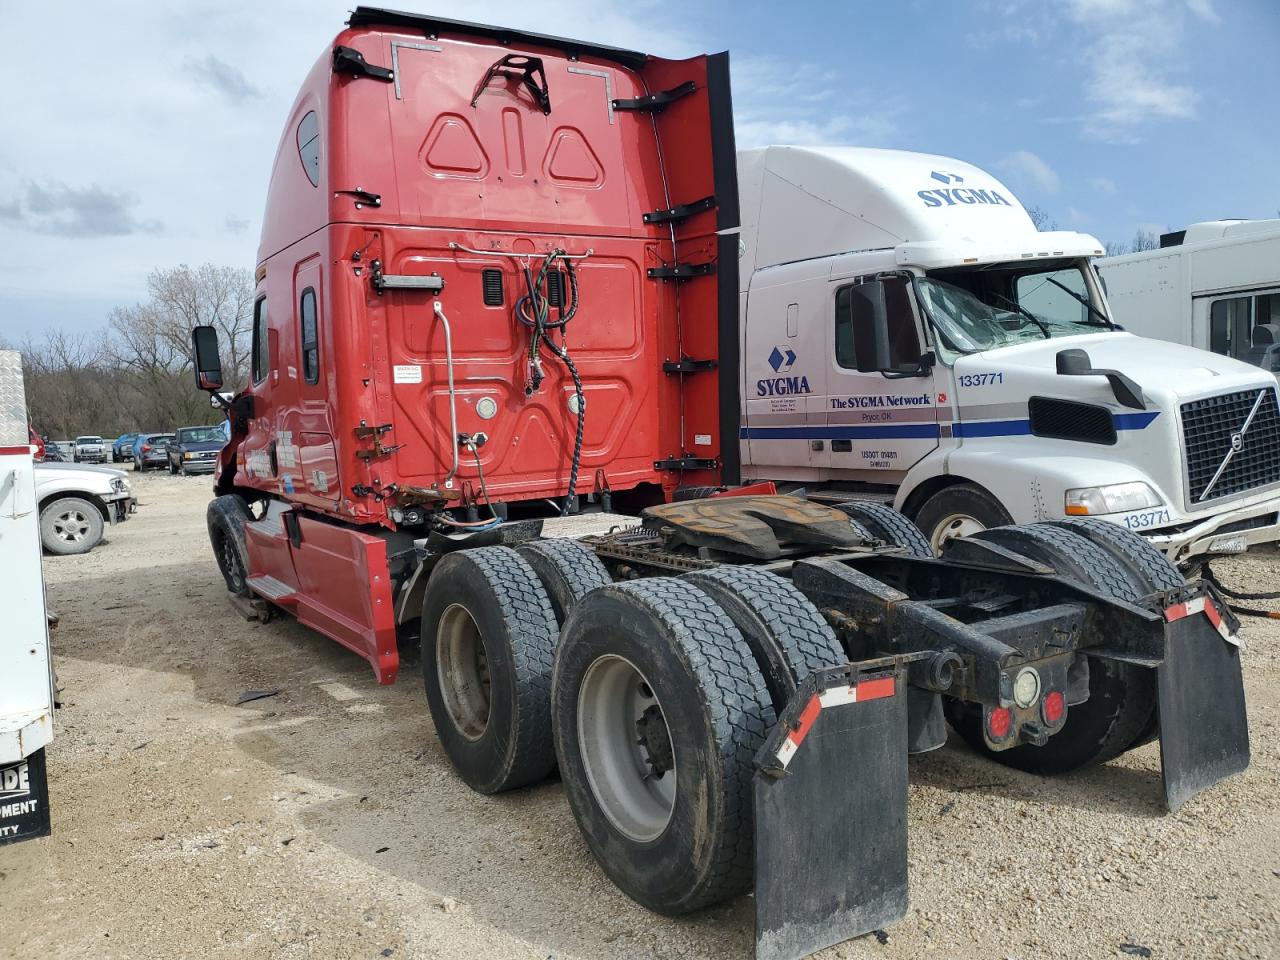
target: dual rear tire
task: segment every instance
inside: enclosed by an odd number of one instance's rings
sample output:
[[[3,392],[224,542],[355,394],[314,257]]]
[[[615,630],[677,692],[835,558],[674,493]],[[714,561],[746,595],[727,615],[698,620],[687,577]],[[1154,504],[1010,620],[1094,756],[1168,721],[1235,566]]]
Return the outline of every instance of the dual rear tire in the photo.
[[[431,575],[423,608],[422,660],[429,706],[444,750],[464,781],[482,793],[494,793],[540,780],[558,763],[568,801],[587,844],[609,877],[633,899],[658,912],[678,915],[738,894],[750,886],[753,851],[752,785],[756,753],[800,680],[812,670],[846,661],[826,621],[788,581],[764,571],[728,567],[675,578],[661,577],[614,585],[596,555],[575,541],[542,541],[513,550],[496,546],[445,555]]]

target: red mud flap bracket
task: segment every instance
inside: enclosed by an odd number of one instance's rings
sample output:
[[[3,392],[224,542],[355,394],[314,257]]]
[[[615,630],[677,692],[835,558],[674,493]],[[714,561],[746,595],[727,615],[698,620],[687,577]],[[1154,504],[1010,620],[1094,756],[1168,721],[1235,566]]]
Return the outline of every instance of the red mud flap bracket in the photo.
[[[907,723],[904,658],[886,658],[815,672],[802,683],[757,757],[754,781],[756,960],[797,960],[821,949],[894,923],[905,914],[907,903]]]
[[[1209,596],[1198,596],[1166,607],[1165,655],[1157,671],[1158,703],[1164,788],[1168,809],[1173,812],[1195,794],[1248,767],[1250,752],[1239,645],[1235,635],[1238,624],[1228,610]]]

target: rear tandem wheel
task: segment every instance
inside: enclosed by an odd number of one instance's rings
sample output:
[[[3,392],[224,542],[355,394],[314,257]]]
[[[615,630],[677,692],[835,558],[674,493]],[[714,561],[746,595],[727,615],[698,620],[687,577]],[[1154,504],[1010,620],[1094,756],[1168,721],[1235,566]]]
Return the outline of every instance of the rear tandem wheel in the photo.
[[[478,793],[493,794],[532,783],[546,777],[555,766],[550,717],[550,682],[557,627],[550,599],[530,564],[511,548],[492,546],[445,554],[432,572],[426,588],[421,623],[421,661],[429,709],[442,747],[461,778]]]
[[[597,588],[571,614],[557,649],[552,696],[556,750],[566,795],[587,845],[615,885],[642,905],[666,915],[682,914],[743,892],[753,880],[753,759],[776,719],[762,676],[744,639],[722,608],[692,584],[677,578],[654,578]]]
[[[1109,760],[1135,745],[1152,722],[1156,709],[1155,675],[1153,670],[1106,658],[1089,657],[1089,700],[1069,708],[1064,727],[1043,746],[1022,745],[1001,751],[990,750],[983,737],[981,709],[975,705],[951,699],[945,700],[947,719],[973,749],[1002,764],[1041,775],[1055,775]],[[1150,591],[1146,581],[1134,573],[1134,560],[1120,543],[1050,523],[997,527],[974,535],[1053,567],[1060,575],[1122,600],[1135,601]]]

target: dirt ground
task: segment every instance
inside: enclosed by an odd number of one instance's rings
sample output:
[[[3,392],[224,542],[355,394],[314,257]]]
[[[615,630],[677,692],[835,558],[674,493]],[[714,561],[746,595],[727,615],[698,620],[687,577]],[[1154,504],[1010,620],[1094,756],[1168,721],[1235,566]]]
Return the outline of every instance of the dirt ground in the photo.
[[[65,696],[49,758],[54,834],[49,839],[0,848],[0,956],[16,958],[531,958],[750,958],[753,911],[748,897],[678,921],[650,914],[614,889],[583,846],[557,781],[492,799],[475,795],[453,775],[434,735],[416,669],[405,669],[393,687],[378,687],[365,661],[286,619],[263,625],[242,621],[231,609],[208,547],[204,520],[210,481],[155,475],[132,478],[143,506],[89,556],[45,559],[50,600],[63,618],[53,640]],[[822,958],[1280,957],[1280,623],[1248,620],[1245,662],[1253,761],[1248,772],[1199,796],[1172,817],[1161,812],[1158,747],[1151,745],[1085,774],[1055,781],[1017,773],[979,758],[957,742],[910,761],[911,910],[883,942],[871,935],[824,952]],[[1220,565],[1229,582],[1255,589],[1280,588],[1280,556]],[[276,688],[279,695],[235,706],[245,690]]]

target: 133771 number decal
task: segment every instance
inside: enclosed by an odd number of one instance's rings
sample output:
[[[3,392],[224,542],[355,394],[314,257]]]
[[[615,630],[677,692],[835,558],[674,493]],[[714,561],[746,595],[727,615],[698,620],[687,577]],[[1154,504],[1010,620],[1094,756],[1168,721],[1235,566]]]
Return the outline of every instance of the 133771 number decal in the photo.
[[[962,387],[976,387],[1003,383],[1003,372],[992,372],[967,375],[960,375],[957,377],[958,385]]]
[[[1153,527],[1170,522],[1171,518],[1168,509],[1163,509],[1123,516],[1123,524],[1130,530],[1139,530]]]

